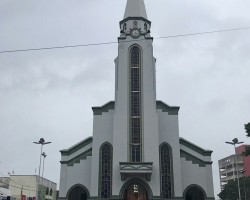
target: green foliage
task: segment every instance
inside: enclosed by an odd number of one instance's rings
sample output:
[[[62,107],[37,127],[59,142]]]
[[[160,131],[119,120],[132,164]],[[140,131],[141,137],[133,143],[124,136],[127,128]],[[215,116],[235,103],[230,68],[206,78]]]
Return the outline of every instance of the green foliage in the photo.
[[[224,188],[218,195],[222,200],[237,200],[238,198],[238,184],[237,180],[231,180],[226,184]],[[250,198],[250,177],[241,177],[240,180],[240,184],[241,200],[249,200]]]
[[[244,124],[246,133],[247,133],[247,137],[250,137],[250,122],[246,124]]]

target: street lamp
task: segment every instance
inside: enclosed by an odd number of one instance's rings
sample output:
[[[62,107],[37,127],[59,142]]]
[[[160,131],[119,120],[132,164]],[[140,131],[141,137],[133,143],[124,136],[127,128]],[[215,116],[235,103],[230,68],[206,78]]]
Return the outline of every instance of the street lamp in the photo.
[[[235,164],[237,175],[238,189],[239,196],[239,200],[241,200],[240,186],[239,181],[239,175],[238,170],[237,159],[236,148],[236,144],[240,144],[244,142],[239,142],[237,138],[235,138],[231,141],[233,142],[224,142],[228,144],[234,145],[235,154],[235,158],[234,161],[235,159]]]
[[[43,145],[49,144],[52,142],[45,142],[44,138],[39,138],[41,139],[37,142],[32,142],[35,144],[41,144],[41,151],[40,155],[39,170],[39,183],[40,181],[40,177],[41,163],[42,153]]]
[[[39,185],[41,181],[40,175],[41,165],[42,150],[44,145],[52,143],[50,142],[45,142],[44,138],[39,138],[41,139],[37,142],[32,142],[35,144],[40,144],[41,146],[40,158],[39,167]],[[40,192],[38,188],[38,193],[37,197],[38,195],[38,200],[42,199],[40,197]]]
[[[42,153],[43,159],[43,165],[42,176],[42,180],[43,182],[44,169],[44,164],[46,156],[47,156],[45,152]]]
[[[242,175],[243,173],[244,179],[244,190],[245,196],[245,200],[247,200],[246,192],[245,181],[245,172],[246,172],[244,168],[241,170]]]

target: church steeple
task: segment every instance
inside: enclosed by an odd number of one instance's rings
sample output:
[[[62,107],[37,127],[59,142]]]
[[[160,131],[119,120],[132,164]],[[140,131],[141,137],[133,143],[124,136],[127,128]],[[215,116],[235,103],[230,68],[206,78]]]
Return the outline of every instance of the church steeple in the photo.
[[[147,16],[145,7],[144,0],[127,0],[126,11],[125,9],[124,19],[125,19],[129,17],[141,17],[147,19]]]

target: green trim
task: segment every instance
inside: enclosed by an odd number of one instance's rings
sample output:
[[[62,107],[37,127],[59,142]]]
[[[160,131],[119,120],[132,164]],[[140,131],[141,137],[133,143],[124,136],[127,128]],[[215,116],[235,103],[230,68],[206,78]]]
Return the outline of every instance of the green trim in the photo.
[[[180,137],[179,141],[181,145],[182,145],[189,148],[190,149],[204,156],[211,156],[211,155],[213,151],[209,150],[206,150],[190,142],[185,139]]]
[[[128,17],[119,22],[120,26],[120,30],[121,29],[121,25],[126,22],[130,20],[139,20],[143,21],[147,23],[151,26],[151,21],[148,20],[142,17]]]
[[[157,109],[160,109],[164,112],[168,112],[169,115],[178,115],[178,114],[180,107],[176,106],[170,106],[161,101],[156,101]],[[94,115],[102,115],[103,112],[109,112],[110,110],[114,110],[115,108],[115,102],[113,101],[111,101],[107,103],[102,106],[98,107],[92,107],[92,108]]]
[[[61,152],[61,156],[68,156],[76,152],[86,146],[92,143],[93,139],[92,137],[90,137],[86,138],[85,140],[83,140],[75,145],[67,149],[64,149],[59,152]]]
[[[161,101],[157,101],[156,104],[156,108],[159,109],[160,109],[164,112],[168,112],[169,115],[178,115],[178,114],[180,107],[176,106],[170,106]]]
[[[120,164],[133,165],[151,165],[154,163],[152,162],[119,162]]]
[[[102,199],[101,198],[97,196],[93,196],[88,199],[94,200],[94,199],[98,200]]]
[[[198,164],[200,168],[201,167],[206,167],[206,165],[211,165],[212,163],[212,161],[204,161],[194,156],[183,150],[180,150],[180,154],[181,158],[185,158],[187,161],[192,161],[193,164]]]
[[[113,101],[111,101],[109,102],[104,105],[100,107],[92,107],[92,108],[94,115],[102,115],[103,112],[109,112],[109,110],[114,110],[115,106],[115,102]]]
[[[92,156],[92,148],[89,149],[81,154],[67,161],[61,161],[61,164],[67,164],[67,166],[72,166],[76,163],[80,163],[80,160],[83,160],[87,158],[87,156]]]

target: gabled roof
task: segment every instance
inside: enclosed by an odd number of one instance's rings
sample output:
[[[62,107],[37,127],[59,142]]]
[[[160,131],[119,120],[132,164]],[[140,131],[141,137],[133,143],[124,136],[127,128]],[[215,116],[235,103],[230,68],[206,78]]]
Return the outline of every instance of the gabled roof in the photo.
[[[127,0],[126,11],[125,9],[124,19],[128,18],[129,17],[141,17],[147,19],[147,17],[144,1],[142,0]]]

